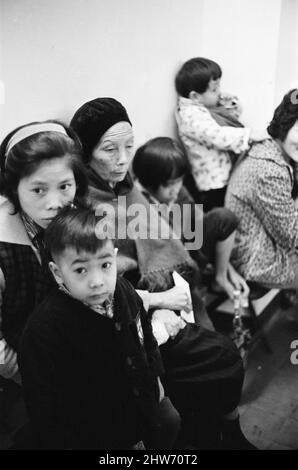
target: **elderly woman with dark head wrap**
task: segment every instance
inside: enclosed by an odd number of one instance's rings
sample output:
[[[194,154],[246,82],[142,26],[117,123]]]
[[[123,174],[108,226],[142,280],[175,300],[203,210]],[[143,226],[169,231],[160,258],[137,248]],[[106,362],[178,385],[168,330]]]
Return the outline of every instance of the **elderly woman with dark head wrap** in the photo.
[[[194,263],[179,239],[152,238],[148,222],[149,206],[148,202],[135,186],[127,170],[133,155],[133,132],[130,120],[124,107],[113,98],[98,98],[84,104],[75,114],[70,125],[77,133],[83,146],[85,162],[87,167],[92,200],[96,205],[106,203],[118,205],[118,224],[123,229],[120,219],[123,214],[119,206],[126,211],[126,223],[129,224],[132,204],[138,204],[145,209],[145,217],[138,217],[139,229],[142,237],[133,238],[130,234],[118,240],[119,271],[131,281],[137,289],[147,289],[147,295],[138,290],[152,317],[153,330],[158,339],[165,367],[165,384],[168,394],[183,417],[191,413],[200,417],[201,422],[206,423],[203,418],[226,416],[221,422],[223,440],[220,445],[225,448],[236,448],[247,449],[252,447],[241,433],[237,411],[243,380],[243,370],[241,358],[231,341],[218,333],[202,327],[202,323],[212,327],[206,315],[194,281],[196,269]],[[198,323],[186,323],[176,312],[190,309],[190,300],[185,290],[174,286],[172,274],[175,270],[191,284],[192,303]],[[199,436],[200,446],[204,447],[203,436]],[[163,327],[164,335],[160,335],[161,329],[155,326]],[[211,442],[205,443],[205,447],[212,446]]]
[[[111,98],[102,98],[88,102],[77,111],[71,122],[72,127],[80,137],[84,152],[84,156],[88,171],[92,200],[96,202],[115,202],[119,196],[124,196],[125,208],[127,212],[132,204],[142,204],[147,210],[150,206],[134,185],[128,170],[129,165],[134,154],[132,125],[125,109],[120,103]],[[192,273],[196,269],[192,260],[188,255],[180,241],[176,240],[151,240],[149,232],[147,239],[137,239],[132,244],[131,240],[120,241],[121,246],[119,250],[119,269],[123,272],[131,271],[132,266],[139,271],[139,277],[136,284],[140,288],[145,288],[155,292],[164,291],[172,286],[172,273],[174,269],[183,272]],[[140,233],[147,232],[151,228],[147,226],[147,215],[141,222]],[[128,223],[132,218],[128,217],[126,221]],[[182,303],[176,307],[185,307]],[[136,247],[137,253],[133,252]]]

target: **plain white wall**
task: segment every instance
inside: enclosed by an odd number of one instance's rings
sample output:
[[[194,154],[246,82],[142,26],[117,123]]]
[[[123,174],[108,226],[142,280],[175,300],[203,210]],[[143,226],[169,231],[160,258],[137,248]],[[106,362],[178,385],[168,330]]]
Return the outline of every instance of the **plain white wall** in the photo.
[[[272,114],[276,78],[277,56],[279,37],[281,6],[282,0],[206,0],[203,23],[201,54],[219,62],[223,69],[222,89],[237,94],[243,104],[243,119],[247,124],[261,127],[265,125]]]
[[[0,128],[1,126],[1,105],[3,104],[4,100],[4,85],[2,81],[3,73],[3,59],[2,55],[3,35],[3,15],[2,11],[3,7],[1,0],[0,1]]]
[[[280,34],[278,52],[276,78],[275,105],[279,104],[284,94],[291,88],[298,87],[298,8],[298,0],[283,0],[280,22]]]
[[[4,26],[3,32],[4,68],[4,77],[6,89],[2,134],[19,124],[32,120],[58,117],[68,120],[76,109],[87,100],[100,96],[112,96],[121,100],[127,108],[136,130],[137,143],[156,135],[173,134],[173,109],[175,101],[173,78],[179,61],[196,53],[200,42],[200,28],[203,1],[198,0],[36,0],[3,0]]]
[[[218,61],[223,69],[222,89],[238,94],[244,105],[244,121],[259,127],[265,125],[272,114],[277,95],[283,87],[286,79],[290,81],[296,78],[297,65],[289,65],[290,56],[297,58],[296,43],[288,40],[296,35],[298,14],[293,20],[293,12],[297,10],[297,0],[1,0],[2,19],[0,40],[2,44],[2,75],[6,88],[6,101],[0,108],[2,119],[0,126],[0,138],[17,125],[34,120],[58,117],[68,121],[77,107],[87,100],[100,96],[112,96],[119,99],[127,108],[135,129],[137,145],[147,139],[157,135],[172,135],[174,131],[173,109],[175,104],[175,95],[173,81],[176,70],[184,61],[194,56],[203,55]]]

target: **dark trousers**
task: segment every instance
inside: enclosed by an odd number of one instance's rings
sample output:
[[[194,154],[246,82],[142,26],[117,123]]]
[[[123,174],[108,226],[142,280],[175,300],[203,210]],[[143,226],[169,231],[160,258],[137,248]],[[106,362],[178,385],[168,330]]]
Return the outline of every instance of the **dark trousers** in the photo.
[[[216,208],[205,214],[203,220],[203,244],[201,250],[203,254],[207,259],[207,261],[213,263],[214,260],[215,248],[216,243],[222,241],[226,240],[236,229],[238,225],[239,221],[235,214],[226,208]]]
[[[216,207],[223,207],[224,205],[225,196],[227,187],[220,188],[207,191],[199,191],[197,187],[193,177],[191,174],[187,174],[184,179],[184,184],[187,189],[194,200],[196,204],[202,204],[204,212],[208,212]]]
[[[198,250],[194,250],[189,252],[198,265],[201,270],[205,269],[208,263],[215,264],[216,247],[217,243],[226,240],[236,229],[239,222],[237,217],[227,208],[216,208],[207,213],[204,214],[203,221],[203,240],[202,247]]]

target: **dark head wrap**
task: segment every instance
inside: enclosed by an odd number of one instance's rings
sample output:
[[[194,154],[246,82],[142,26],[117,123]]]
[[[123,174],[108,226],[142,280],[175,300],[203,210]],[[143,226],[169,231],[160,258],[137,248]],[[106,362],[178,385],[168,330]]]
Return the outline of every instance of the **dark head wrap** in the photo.
[[[123,121],[131,123],[126,110],[121,103],[114,99],[104,97],[106,98],[98,98],[86,103],[79,108],[74,115],[70,123],[70,127],[76,132],[82,144],[84,153],[84,159],[89,162],[92,152],[105,132],[114,125]]]

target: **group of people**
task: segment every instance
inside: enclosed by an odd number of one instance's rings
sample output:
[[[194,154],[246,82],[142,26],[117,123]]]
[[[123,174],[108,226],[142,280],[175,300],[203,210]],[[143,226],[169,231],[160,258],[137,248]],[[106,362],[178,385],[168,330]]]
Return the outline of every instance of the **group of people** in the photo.
[[[196,203],[202,203],[206,212],[216,206],[224,206],[232,211],[238,220],[231,257],[231,263],[236,270],[246,281],[255,282],[269,288],[274,287],[284,289],[297,288],[297,229],[298,213],[296,209],[297,186],[298,140],[298,110],[297,89],[289,90],[275,111],[267,131],[251,129],[240,123],[241,107],[237,97],[221,93],[220,89],[221,69],[218,64],[211,60],[203,58],[194,58],[183,64],[176,77],[176,89],[179,97],[176,113],[179,135],[184,146],[191,169],[184,182]]]
[[[154,138],[139,148],[134,156],[133,127],[126,109],[114,98],[95,98],[77,109],[68,127],[57,121],[34,122],[15,129],[3,141],[0,148],[0,193],[6,198],[0,205],[0,327],[1,425],[11,432],[11,448],[74,449],[166,449],[197,448],[253,450],[254,446],[242,434],[238,411],[244,376],[242,360],[237,349],[230,339],[215,331],[204,307],[199,288],[200,274],[208,262],[214,265],[213,289],[223,289],[231,298],[236,288],[249,295],[247,280],[256,280],[263,284],[295,285],[296,237],[295,225],[297,217],[292,193],[294,177],[292,161],[298,153],[298,104],[292,104],[290,93],[285,97],[268,129],[270,136],[246,128],[238,121],[239,109],[237,98],[220,96],[219,84],[221,73],[219,66],[210,60],[198,58],[185,63],[175,78],[179,98],[176,116],[183,147],[168,137]],[[189,204],[195,221],[196,202],[203,203],[203,246],[189,251],[184,238],[175,236],[176,227],[159,211],[160,205]],[[145,209],[138,218],[140,237],[127,233],[125,237],[118,237],[115,227],[128,226],[134,219],[134,203]],[[167,228],[168,238],[152,236],[149,220],[152,209],[157,211],[159,224]],[[173,273],[178,273],[189,285],[189,290],[175,284]],[[235,155],[242,153],[229,182]],[[196,322],[187,322],[187,315],[193,309]],[[112,207],[117,215],[115,220],[110,216]]]

